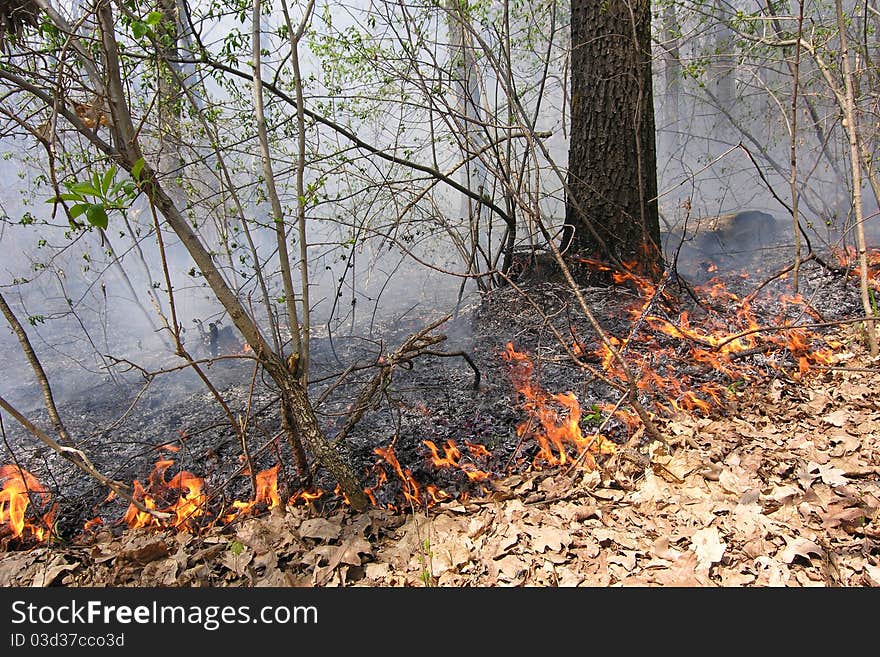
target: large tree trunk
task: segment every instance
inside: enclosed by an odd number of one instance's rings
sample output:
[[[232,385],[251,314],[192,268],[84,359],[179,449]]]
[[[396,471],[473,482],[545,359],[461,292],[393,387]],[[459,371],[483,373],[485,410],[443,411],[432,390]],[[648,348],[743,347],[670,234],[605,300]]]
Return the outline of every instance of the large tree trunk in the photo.
[[[652,274],[659,261],[660,232],[657,200],[656,157],[650,34],[651,16],[649,0],[609,0],[605,2],[573,0],[571,15],[571,132],[568,169],[568,193],[563,245],[576,254],[618,264],[634,265],[637,270]]]

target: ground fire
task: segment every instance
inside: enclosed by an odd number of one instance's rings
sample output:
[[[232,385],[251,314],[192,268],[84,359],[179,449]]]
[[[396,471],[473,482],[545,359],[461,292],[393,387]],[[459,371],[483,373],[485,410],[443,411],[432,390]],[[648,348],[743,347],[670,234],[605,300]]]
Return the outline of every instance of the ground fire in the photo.
[[[739,386],[783,371],[796,380],[829,365],[839,342],[808,328],[823,319],[800,294],[738,296],[716,278],[695,290],[701,300],[697,307],[684,308],[668,290],[665,279],[657,283],[628,272],[616,272],[615,283],[636,292],[621,325],[628,329],[606,336],[636,373],[638,390],[654,399],[653,413],[689,412],[707,414],[720,407]],[[375,459],[365,492],[374,506],[399,511],[428,508],[454,497],[464,500],[492,493],[492,481],[515,470],[537,470],[574,465],[588,471],[596,470],[638,428],[640,419],[624,405],[609,403],[607,399],[581,400],[573,391],[547,391],[539,384],[538,358],[508,341],[497,355],[506,364],[519,420],[516,426],[517,448],[503,466],[493,465],[493,450],[465,435],[459,440],[421,440],[423,460],[419,475],[398,460],[394,443],[372,448]],[[145,482],[133,480],[134,497],[147,511],[130,504],[122,517],[114,521],[101,515],[84,523],[87,534],[109,526],[196,532],[251,515],[335,496],[345,502],[338,490],[330,493],[315,487],[284,495],[279,486],[279,463],[254,475],[255,490],[250,500],[221,501],[221,491],[209,491],[204,478],[183,468],[175,471],[175,461],[164,456],[157,461]],[[38,543],[50,540],[57,508],[47,489],[33,474],[13,464],[0,467],[0,540]],[[580,358],[598,364],[609,379],[624,383],[626,378],[609,348],[598,342],[592,347],[573,331],[571,350]],[[453,493],[429,479],[433,474],[460,478]],[[614,416],[626,434],[611,436],[600,419]],[[876,286],[880,269],[880,255],[872,253],[870,274]],[[157,450],[174,454],[180,449],[171,442],[158,445]],[[423,403],[415,407],[426,419],[432,412]]]
[[[55,515],[57,508],[51,501],[51,494],[30,472],[16,465],[2,465],[0,469],[0,529],[0,543],[5,542],[4,535],[8,534],[13,539],[18,539],[24,542],[30,540],[41,542],[48,540],[52,535]],[[50,507],[42,516],[28,518],[27,511],[29,506],[35,506]]]

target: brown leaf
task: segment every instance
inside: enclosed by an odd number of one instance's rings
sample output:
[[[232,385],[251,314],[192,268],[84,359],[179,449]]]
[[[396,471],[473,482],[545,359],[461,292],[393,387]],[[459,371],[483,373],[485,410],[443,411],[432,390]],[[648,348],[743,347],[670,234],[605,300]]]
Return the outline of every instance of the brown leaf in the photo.
[[[818,474],[821,478],[823,482],[831,486],[841,486],[849,483],[845,476],[843,471],[829,463],[824,465],[817,465]]]
[[[850,415],[850,413],[845,409],[839,409],[822,417],[822,421],[833,426],[840,427],[845,426],[846,422]]]
[[[864,568],[865,573],[871,582],[873,587],[880,587],[880,566],[866,564]]]
[[[695,532],[691,538],[692,548],[698,559],[698,566],[704,568],[709,568],[711,565],[720,561],[726,549],[726,544],[721,541],[719,530],[715,527],[706,527]]]
[[[142,536],[136,537],[124,545],[125,549],[120,552],[118,560],[135,562],[143,565],[160,558],[165,557],[170,553],[170,549],[162,539],[151,536]]]
[[[54,558],[50,564],[37,570],[30,585],[33,587],[49,587],[61,573],[67,572],[76,569],[79,564],[75,563],[68,563],[65,559],[63,555],[59,555]]]
[[[791,564],[798,555],[809,561],[811,553],[821,557],[825,552],[814,542],[803,538],[790,538],[783,535],[787,544],[780,556],[782,563]]]
[[[311,538],[326,541],[334,540],[340,537],[341,529],[341,523],[337,522],[332,522],[324,518],[318,517],[303,521],[298,528],[299,535],[305,538]]]
[[[39,556],[40,551],[38,550],[27,552],[8,553],[1,556],[4,558],[0,562],[0,586],[5,587],[11,586],[18,582],[19,578]]]
[[[531,544],[531,548],[534,552],[539,554],[548,549],[554,552],[559,552],[565,547],[571,544],[571,535],[568,531],[548,526],[544,526],[534,527],[530,526],[526,529],[532,539]]]

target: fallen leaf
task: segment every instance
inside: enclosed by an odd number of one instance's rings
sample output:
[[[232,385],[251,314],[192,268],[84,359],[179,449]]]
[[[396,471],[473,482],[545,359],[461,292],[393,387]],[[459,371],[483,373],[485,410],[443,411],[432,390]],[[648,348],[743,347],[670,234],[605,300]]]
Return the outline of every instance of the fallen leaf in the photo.
[[[866,574],[871,581],[874,587],[880,587],[880,566],[866,564],[864,568]]]
[[[839,409],[822,417],[822,421],[833,426],[840,427],[844,426],[850,414],[846,409]]]
[[[692,548],[698,558],[699,566],[708,569],[711,565],[720,561],[726,549],[726,544],[721,541],[720,535],[716,527],[708,527],[696,531],[691,538]]]
[[[170,553],[170,550],[163,540],[148,536],[136,537],[125,545],[125,549],[120,552],[119,559],[131,561],[142,565],[166,556]]]
[[[571,536],[569,532],[555,527],[544,526],[542,527],[529,527],[528,531],[532,539],[531,543],[531,547],[534,552],[539,554],[548,549],[554,552],[559,552],[564,546],[566,547],[571,544]]]
[[[67,572],[76,569],[79,564],[73,563],[67,563],[62,555],[58,555],[51,563],[44,568],[39,569],[35,574],[31,584],[32,587],[49,587],[61,573]]]
[[[824,465],[817,465],[818,473],[823,482],[831,486],[841,486],[849,483],[847,479],[844,475],[844,471],[830,464],[826,464]]]
[[[368,541],[360,537],[353,537],[344,542],[338,549],[331,560],[331,564],[336,563],[344,563],[350,565],[360,566],[362,562],[361,555],[372,556],[372,546]]]
[[[791,564],[798,555],[809,560],[812,553],[818,556],[823,556],[823,551],[815,542],[802,538],[793,539],[783,535],[787,544],[780,557],[783,563]]]
[[[386,563],[374,563],[372,562],[365,565],[365,575],[368,579],[381,581],[387,579],[391,571],[390,566]]]
[[[341,524],[332,522],[324,518],[318,517],[305,520],[299,525],[298,532],[303,538],[309,538],[318,539],[326,541],[337,539],[340,535],[341,531]]]

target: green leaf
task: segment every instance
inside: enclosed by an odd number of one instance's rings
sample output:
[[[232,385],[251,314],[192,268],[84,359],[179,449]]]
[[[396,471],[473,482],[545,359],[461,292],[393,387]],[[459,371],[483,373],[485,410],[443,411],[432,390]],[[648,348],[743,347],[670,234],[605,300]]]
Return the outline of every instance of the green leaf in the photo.
[[[52,197],[46,200],[47,203],[55,203],[60,200],[75,201],[81,201],[85,200],[83,196],[79,194],[69,193],[63,193],[56,197]]]
[[[108,192],[117,172],[117,168],[114,164],[106,171],[101,182],[101,189],[104,194]]]
[[[140,157],[135,163],[132,167],[131,173],[133,178],[139,182],[141,173],[145,165],[145,161],[143,157]]]
[[[91,204],[87,206],[86,212],[86,216],[90,224],[102,229],[106,229],[108,225],[108,219],[104,206],[99,204]]]
[[[146,20],[146,24],[152,26],[158,25],[161,21],[163,17],[162,12],[158,11],[152,11],[147,15]]]
[[[89,204],[80,203],[75,205],[70,208],[69,213],[70,219],[75,219],[81,215],[86,211],[89,206]]]
[[[83,195],[100,196],[100,192],[95,186],[88,182],[78,182],[73,184],[69,188],[70,191],[77,194]]]
[[[138,21],[132,22],[132,33],[135,38],[138,39],[142,38],[149,30],[148,26],[144,23]]]

